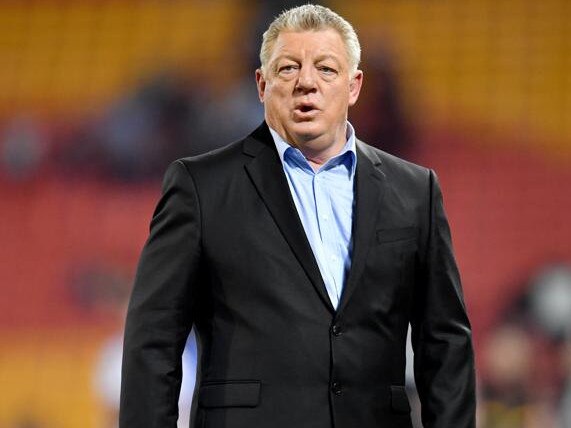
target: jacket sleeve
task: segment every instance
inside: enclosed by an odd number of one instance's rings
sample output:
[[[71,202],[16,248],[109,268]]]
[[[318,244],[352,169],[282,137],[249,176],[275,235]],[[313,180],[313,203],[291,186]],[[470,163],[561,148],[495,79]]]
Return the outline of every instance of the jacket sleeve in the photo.
[[[470,326],[464,302],[460,278],[453,252],[450,231],[444,209],[442,195],[435,173],[431,170],[429,174],[430,189],[429,193],[428,226],[425,236],[426,245],[417,280],[417,294],[412,320],[412,342],[414,353],[414,365],[415,379],[421,403],[422,420],[424,428],[473,428],[475,424],[475,383],[474,360]]]
[[[182,376],[182,364],[181,359],[185,343],[192,326],[192,307],[199,277],[199,264],[201,252],[200,209],[195,184],[185,165],[180,161],[175,161],[168,168],[164,178],[162,196],[154,212],[150,227],[150,234],[141,255],[128,308],[124,339],[119,426],[123,428],[155,427],[166,428],[176,428],[178,416],[178,400]]]

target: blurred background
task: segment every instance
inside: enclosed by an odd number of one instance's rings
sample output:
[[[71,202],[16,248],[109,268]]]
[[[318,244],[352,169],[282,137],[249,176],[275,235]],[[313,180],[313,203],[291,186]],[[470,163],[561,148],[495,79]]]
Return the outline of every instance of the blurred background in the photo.
[[[278,12],[299,2],[290,1],[186,0],[0,0],[0,401],[0,428],[114,428],[118,405],[121,339],[125,310],[139,253],[145,240],[165,167],[173,160],[225,145],[256,127],[264,115],[253,83],[261,32]],[[323,1],[354,24],[362,42],[365,83],[359,104],[349,113],[358,137],[382,149],[436,170],[440,178],[473,327],[478,371],[480,428],[571,427],[571,2],[564,0],[384,0]],[[195,353],[191,337],[186,355],[185,386],[180,401],[188,403],[192,392]]]

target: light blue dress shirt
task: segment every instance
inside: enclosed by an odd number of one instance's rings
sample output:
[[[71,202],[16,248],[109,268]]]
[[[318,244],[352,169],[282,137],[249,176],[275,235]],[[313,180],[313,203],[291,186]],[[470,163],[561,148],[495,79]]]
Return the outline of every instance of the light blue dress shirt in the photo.
[[[351,265],[353,207],[354,195],[354,179],[357,159],[354,129],[351,124],[347,122],[347,141],[340,153],[321,166],[318,171],[314,171],[300,150],[289,145],[277,132],[269,128],[280,157],[295,205],[314,255],[333,307],[337,308],[344,284]]]

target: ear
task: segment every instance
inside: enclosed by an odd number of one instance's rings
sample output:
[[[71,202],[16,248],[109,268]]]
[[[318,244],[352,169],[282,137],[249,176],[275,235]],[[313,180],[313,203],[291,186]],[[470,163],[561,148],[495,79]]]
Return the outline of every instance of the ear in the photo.
[[[263,72],[261,68],[258,68],[255,72],[255,77],[258,91],[258,95],[261,102],[263,103],[264,101],[265,89],[266,85],[266,81],[263,75]]]
[[[349,106],[353,106],[356,103],[359,96],[363,81],[363,73],[361,70],[357,70],[353,76],[350,82],[349,87],[350,92],[349,93]]]

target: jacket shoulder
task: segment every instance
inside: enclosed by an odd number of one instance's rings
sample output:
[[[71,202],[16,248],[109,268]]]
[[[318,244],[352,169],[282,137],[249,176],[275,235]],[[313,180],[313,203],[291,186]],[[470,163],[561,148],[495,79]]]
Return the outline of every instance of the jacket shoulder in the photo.
[[[235,171],[239,166],[240,170],[244,164],[261,150],[269,147],[275,149],[271,135],[266,123],[262,122],[259,127],[254,130],[248,135],[223,147],[195,156],[182,158],[178,160],[187,167],[200,174],[204,173],[210,176],[215,175],[224,175],[223,172]]]
[[[195,171],[206,171],[214,169],[217,171],[223,170],[238,162],[239,163],[243,163],[243,148],[245,139],[241,139],[225,146],[202,154],[193,156],[180,158],[175,161],[181,163],[186,167]]]
[[[404,179],[408,178],[416,181],[419,180],[424,180],[429,177],[431,170],[424,166],[419,165],[401,158],[369,145],[361,141],[357,141],[357,146],[367,157],[380,166],[384,173],[395,178],[400,178]]]

